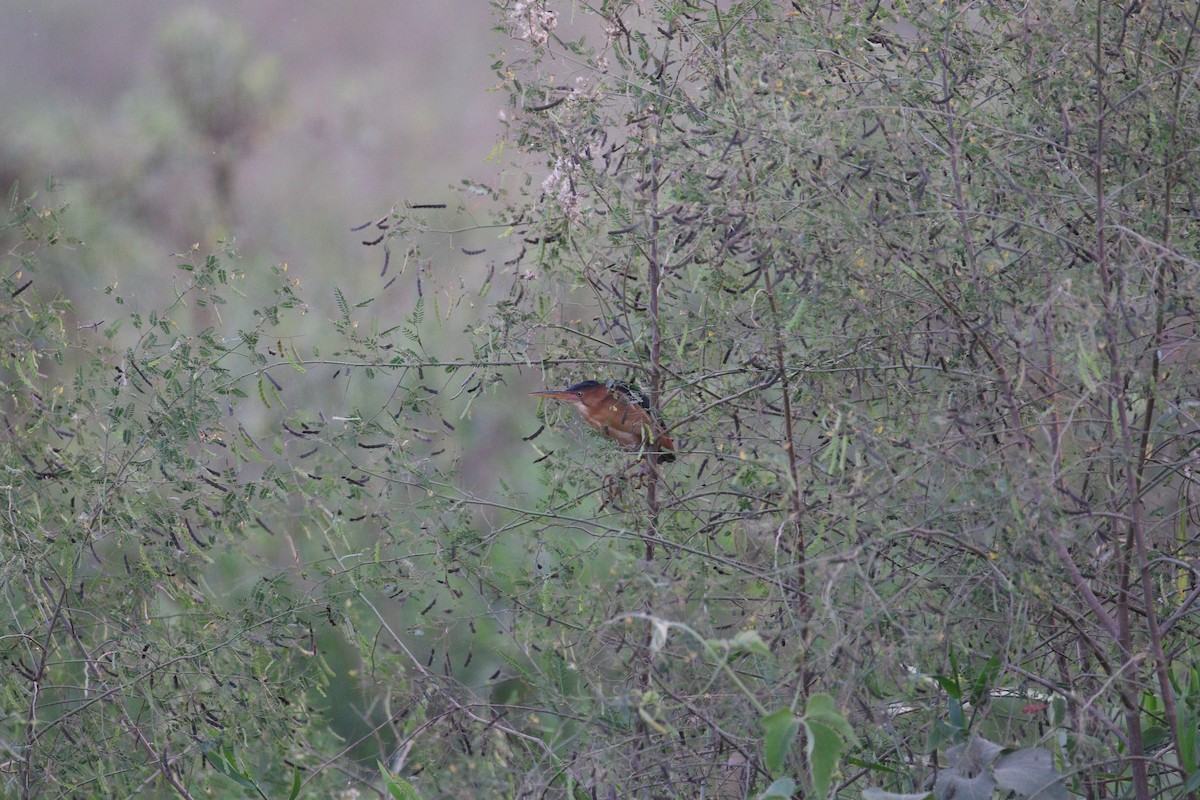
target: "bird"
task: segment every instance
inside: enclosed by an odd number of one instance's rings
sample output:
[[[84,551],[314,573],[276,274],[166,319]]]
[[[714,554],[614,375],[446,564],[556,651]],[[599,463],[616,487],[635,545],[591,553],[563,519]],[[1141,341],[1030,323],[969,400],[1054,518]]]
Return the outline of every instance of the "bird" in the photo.
[[[572,404],[588,425],[606,438],[614,441],[626,450],[645,452],[657,463],[666,463],[675,461],[674,443],[653,417],[648,397],[623,383],[612,381],[585,380],[560,390],[543,390],[532,392],[532,396],[544,397]]]

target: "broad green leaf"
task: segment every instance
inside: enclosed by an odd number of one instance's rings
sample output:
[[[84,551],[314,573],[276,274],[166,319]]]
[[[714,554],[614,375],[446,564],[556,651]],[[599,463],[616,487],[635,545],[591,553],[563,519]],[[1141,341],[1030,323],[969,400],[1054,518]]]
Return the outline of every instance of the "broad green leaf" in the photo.
[[[739,632],[731,641],[730,646],[733,651],[743,651],[765,656],[769,656],[770,652],[769,648],[756,630],[748,630]]]
[[[946,752],[946,756],[951,768],[972,774],[983,770],[995,761],[1004,750],[1001,746],[978,735],[972,735],[966,743],[949,748]]]
[[[792,778],[778,778],[770,784],[765,791],[758,796],[758,800],[774,800],[777,798],[782,798],[782,800],[789,800],[795,792],[796,788],[796,783]]]
[[[934,788],[934,795],[938,798],[954,798],[954,800],[991,800],[992,795],[996,788],[996,781],[988,771],[984,770],[970,777],[956,769],[946,769],[939,772]]]
[[[830,728],[839,734],[844,743],[854,746],[858,746],[858,739],[852,727],[841,712],[836,706],[834,699],[830,695],[823,693],[815,693],[807,700],[805,715],[805,719],[818,722]]]
[[[965,716],[961,701],[957,698],[951,697],[948,702],[948,713],[950,726],[961,731],[965,732],[967,728]]]
[[[961,699],[961,689],[957,677],[944,675],[933,675],[931,677],[946,694],[952,699]]]
[[[774,776],[782,770],[788,752],[799,730],[800,722],[789,709],[784,708],[771,713],[761,719],[765,730],[764,743],[764,758],[769,773]]]
[[[1002,755],[994,762],[992,773],[998,786],[1030,800],[1067,800],[1068,794],[1062,776],[1054,767],[1053,755],[1048,751],[1040,748],[1019,750]]]
[[[261,795],[261,791],[245,770],[238,765],[235,753],[231,747],[226,747],[221,751],[209,754],[210,761],[219,772],[245,787],[253,789]]]
[[[1182,793],[1186,794],[1200,789],[1200,771],[1197,771],[1190,776],[1183,788]]]
[[[820,799],[828,796],[830,786],[841,754],[845,744],[841,736],[833,729],[819,722],[805,719],[804,723],[806,731],[806,755],[813,781],[814,797]]]
[[[1063,726],[1067,720],[1067,705],[1066,698],[1056,694],[1052,699],[1050,705],[1050,719],[1051,725],[1058,727]]]

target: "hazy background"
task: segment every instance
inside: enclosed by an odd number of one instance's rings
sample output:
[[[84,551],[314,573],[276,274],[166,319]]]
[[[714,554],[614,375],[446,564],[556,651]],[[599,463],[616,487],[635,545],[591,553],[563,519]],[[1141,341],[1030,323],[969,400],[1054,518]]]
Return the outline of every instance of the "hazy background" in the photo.
[[[430,212],[447,227],[468,227],[476,207],[454,211],[463,196],[451,190],[464,179],[493,185],[501,170],[490,157],[501,130],[499,113],[508,95],[488,92],[497,80],[490,65],[509,40],[495,31],[487,0],[344,0],[316,3],[147,0],[0,2],[0,186],[5,200],[17,180],[22,198],[38,192],[38,208],[67,203],[65,230],[81,242],[39,252],[38,280],[29,296],[67,295],[75,308],[66,325],[91,346],[123,349],[136,337],[127,314],[166,308],[181,281],[177,255],[197,246],[195,258],[223,250],[220,241],[233,241],[247,279],[235,286],[251,298],[216,310],[191,306],[193,333],[211,324],[226,339],[255,324],[248,311],[271,300],[271,265],[287,263],[310,313],[288,320],[297,327],[273,332],[304,356],[328,349],[338,312],[335,286],[353,303],[377,299],[360,313],[365,326],[392,327],[409,315],[416,300],[416,268],[395,280],[403,257],[394,255],[389,276],[380,277],[384,247],[363,247],[380,229],[349,230],[404,203],[448,203],[448,211]],[[489,493],[502,471],[517,486],[516,464],[530,464],[535,456],[521,437],[537,428],[536,409],[519,377],[504,389],[523,402],[483,403],[466,419],[455,417],[454,445],[444,459],[461,459],[455,477],[465,491]],[[391,371],[351,386],[332,365],[308,371],[278,370],[286,406],[268,409],[252,402],[238,408],[239,420],[255,431],[281,414],[350,415],[357,402],[384,407],[400,375]],[[230,70],[241,70],[260,94],[244,109],[245,127],[223,144],[204,132],[172,88],[169,64],[185,52],[202,94]],[[362,736],[372,688],[359,686],[352,651],[327,632],[321,648],[336,676],[328,687],[331,725],[350,742]],[[420,246],[441,279],[480,283],[489,261],[463,255],[468,237],[428,234]],[[429,348],[445,359],[471,353],[460,332],[476,307],[463,303],[460,315],[429,323]],[[241,559],[215,564],[206,579],[235,594],[257,578]],[[213,177],[221,148],[228,148],[230,183],[224,201]],[[474,670],[495,671],[493,660],[480,657]],[[0,239],[0,251],[18,247],[19,239]],[[468,203],[489,202],[480,194],[467,194]],[[533,483],[531,466],[519,476]],[[46,190],[51,175],[59,188]]]
[[[489,156],[497,144],[505,93],[488,91],[498,81],[490,65],[510,39],[496,31],[487,0],[345,0],[321,3],[142,0],[85,3],[60,1],[0,2],[0,187],[6,195],[18,179],[23,197],[37,190],[40,204],[67,202],[66,228],[83,243],[43,252],[36,289],[48,297],[60,291],[72,301],[76,314],[66,323],[103,345],[107,329],[130,312],[166,308],[180,279],[175,255],[197,245],[195,258],[221,250],[220,241],[233,241],[247,279],[237,284],[251,299],[215,311],[195,308],[195,331],[210,324],[225,338],[254,325],[248,310],[271,299],[270,265],[286,263],[310,311],[280,334],[300,353],[326,352],[338,312],[335,287],[352,303],[376,299],[361,317],[383,329],[400,323],[416,303],[416,268],[396,279],[402,255],[391,258],[391,273],[382,278],[383,248],[362,246],[382,231],[351,232],[350,228],[385,215],[394,204],[448,202],[448,211],[431,213],[448,228],[468,228],[487,198],[468,192],[466,213],[454,211],[463,196],[451,190],[465,179],[493,185],[501,169]],[[190,123],[167,77],[171,55],[195,47],[202,54],[243,40],[243,69],[268,88],[232,158],[228,204],[222,205],[212,178],[217,145]],[[530,451],[520,438],[537,426],[534,404],[516,401],[484,404],[456,427],[464,487],[489,490],[496,467]],[[419,243],[438,279],[477,286],[498,248],[494,230],[485,236],[426,234]],[[471,355],[461,331],[480,307],[463,303],[457,316],[429,321],[427,345],[443,359]],[[301,395],[316,409],[335,416],[354,400],[330,378],[338,372],[331,366],[306,384]],[[538,376],[517,377],[505,390],[523,401]],[[220,76],[228,58],[209,65],[200,57],[197,69]],[[489,256],[471,258],[461,248],[490,244]],[[112,341],[119,349],[134,332],[127,324]],[[385,395],[397,378],[391,374],[377,386]],[[45,191],[52,174],[60,188]],[[208,22],[222,34],[214,43]]]
[[[311,281],[318,274],[352,276],[359,268],[378,276],[378,263],[347,228],[385,213],[393,203],[454,201],[446,187],[464,177],[489,181],[497,171],[485,161],[496,140],[502,95],[487,92],[495,80],[490,65],[506,40],[493,31],[489,5],[483,0],[353,0],[303,4],[273,0],[192,3],[167,0],[117,0],[87,3],[41,0],[35,3],[0,2],[0,183],[5,191],[20,177],[23,194],[40,186],[53,173],[73,207],[67,218],[70,231],[86,241],[65,277],[91,286],[133,281],[171,265],[170,255],[198,242],[205,253],[230,234],[248,262],[288,263]],[[168,50],[162,31],[188,9],[203,9],[244,35],[249,51],[275,76],[269,111],[234,160],[231,212],[225,214],[213,192],[211,146],[189,129],[163,74]]]

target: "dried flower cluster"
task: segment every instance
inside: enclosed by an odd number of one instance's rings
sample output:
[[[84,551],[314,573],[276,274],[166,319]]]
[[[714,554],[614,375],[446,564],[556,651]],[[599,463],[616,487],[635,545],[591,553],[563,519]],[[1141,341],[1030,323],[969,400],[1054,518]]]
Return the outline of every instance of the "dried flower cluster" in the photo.
[[[579,168],[573,161],[559,156],[556,160],[554,167],[551,172],[543,182],[541,188],[545,195],[554,197],[568,218],[574,222],[578,222],[581,216],[582,199],[576,190],[575,179]]]
[[[543,45],[549,40],[550,32],[557,28],[557,12],[546,9],[545,0],[517,0],[508,13],[513,37],[538,46]]]

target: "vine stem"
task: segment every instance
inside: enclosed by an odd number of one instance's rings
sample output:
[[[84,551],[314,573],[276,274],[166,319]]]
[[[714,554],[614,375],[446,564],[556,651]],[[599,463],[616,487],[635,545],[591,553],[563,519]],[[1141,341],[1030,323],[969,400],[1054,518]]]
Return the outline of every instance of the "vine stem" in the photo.
[[[797,598],[797,613],[802,622],[807,622],[810,612],[807,591],[807,567],[805,553],[805,534],[802,520],[803,506],[799,486],[800,481],[795,449],[793,414],[791,399],[791,386],[787,371],[781,324],[770,267],[764,266],[763,271],[765,289],[772,315],[774,343],[773,347],[781,384],[786,440],[784,444],[790,480],[789,505],[789,521],[792,528],[796,559],[795,591]]]

